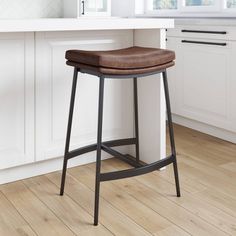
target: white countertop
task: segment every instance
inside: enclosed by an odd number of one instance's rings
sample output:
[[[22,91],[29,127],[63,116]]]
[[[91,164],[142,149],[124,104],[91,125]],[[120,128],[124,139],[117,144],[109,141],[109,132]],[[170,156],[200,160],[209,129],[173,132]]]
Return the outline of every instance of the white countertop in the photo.
[[[198,17],[194,16],[190,17],[186,16],[176,16],[172,15],[174,16],[166,16],[161,18],[162,19],[174,19],[175,21],[175,25],[181,24],[182,25],[186,24],[187,25],[205,25],[224,26],[236,26],[236,16],[234,17]],[[139,18],[146,19],[144,18],[152,19],[150,18],[156,19],[160,18],[160,17],[161,16],[148,15],[150,16],[144,15],[138,15],[137,18],[141,19]]]
[[[188,18],[184,19],[176,19],[175,22],[176,24],[183,25],[202,25],[219,26],[224,26],[228,27],[232,26],[236,26],[236,19],[221,19],[203,18]]]
[[[122,18],[108,17],[106,18],[93,18],[71,19],[66,18],[46,19],[28,19],[0,20],[0,33],[7,32],[27,32],[50,31],[67,31],[90,30],[105,30],[128,29],[149,29],[170,28],[174,27],[174,19],[137,18]]]

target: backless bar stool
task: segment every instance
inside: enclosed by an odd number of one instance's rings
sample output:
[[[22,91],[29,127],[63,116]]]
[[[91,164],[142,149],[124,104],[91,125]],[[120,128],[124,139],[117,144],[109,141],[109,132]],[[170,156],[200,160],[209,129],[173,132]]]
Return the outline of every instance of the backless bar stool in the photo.
[[[137,47],[131,47],[123,49],[108,51],[93,51],[71,50],[66,52],[67,65],[74,67],[74,73],[70,105],[69,116],[66,140],[60,195],[63,195],[64,191],[67,164],[68,160],[77,156],[93,151],[97,151],[96,166],[95,197],[94,225],[98,225],[99,196],[100,186],[100,182],[136,176],[154,171],[173,163],[177,196],[180,197],[180,191],[176,155],[174,136],[169,95],[166,69],[174,65],[175,53],[171,51],[153,48]],[[139,160],[139,139],[138,116],[138,101],[137,78],[152,75],[162,73],[163,77],[166,102],[168,123],[171,148],[171,155],[163,159],[150,164],[145,164]],[[104,87],[104,81],[111,78],[118,79],[124,79],[133,78],[134,89],[135,137],[131,138],[102,142],[103,107]],[[100,81],[99,89],[98,116],[97,143],[95,144],[79,148],[75,150],[69,151],[71,131],[73,114],[78,72],[85,73],[97,76]],[[101,173],[101,152],[102,150],[127,163],[134,167],[130,169],[106,173]],[[135,145],[136,149],[136,158],[129,155],[124,155],[111,148],[123,145]]]

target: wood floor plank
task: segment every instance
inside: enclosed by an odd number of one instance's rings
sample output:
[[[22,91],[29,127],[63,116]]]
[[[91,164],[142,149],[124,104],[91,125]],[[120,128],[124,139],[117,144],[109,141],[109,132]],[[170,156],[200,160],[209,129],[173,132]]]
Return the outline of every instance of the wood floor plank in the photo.
[[[0,194],[0,235],[5,236],[34,236],[36,235],[25,220],[22,217],[13,206],[7,199],[3,194],[1,191]]]
[[[101,192],[101,196],[105,199],[111,204],[138,224],[145,228],[149,232],[153,234],[172,226],[172,223],[148,207],[141,203],[131,196],[125,192],[116,187],[112,182],[107,182],[102,184]],[[93,190],[94,188],[94,178],[95,168],[92,169],[88,166],[84,166],[80,168],[73,168],[68,171],[73,176],[79,181],[87,186]]]
[[[0,186],[0,236],[52,236],[57,235],[68,236],[72,235],[85,236],[108,236],[112,235],[123,236],[207,236],[222,236],[229,235],[236,236],[236,186],[235,182],[236,176],[236,145],[175,124],[175,133],[177,148],[181,190],[182,194],[181,198],[176,197],[172,165],[161,171],[156,171],[152,173],[132,178],[102,183],[100,199],[100,224],[97,228],[93,226],[94,196],[94,163],[68,170],[65,193],[64,197],[58,196],[60,184],[61,173],[57,172],[13,183]],[[130,167],[122,162],[114,159],[110,159],[102,162],[102,171],[112,171]],[[170,151],[170,147],[167,142],[167,150]]]
[[[203,184],[206,184],[206,188],[201,191],[191,192],[194,196],[200,200],[212,205],[232,216],[236,218],[236,199],[230,195],[222,191],[220,186],[219,185],[219,189],[213,185],[212,185],[205,183]],[[182,164],[180,164],[179,167],[181,187],[182,191],[184,189],[185,191],[189,193],[184,182],[185,179],[190,179],[194,183],[192,187],[194,188],[195,184],[199,181],[203,182],[200,178],[196,178],[193,176],[188,175],[186,169],[182,169]],[[172,168],[168,168],[164,171],[158,172],[153,172],[156,174],[162,179],[167,181],[170,183],[174,183],[174,179],[173,170]],[[168,191],[168,190],[165,186],[165,190],[163,187],[162,191]],[[174,184],[173,187],[174,189]]]
[[[180,157],[180,161],[185,163],[186,164],[198,169],[201,169],[201,171],[207,174],[215,177],[218,179],[222,179],[226,182],[228,182],[231,184],[233,184],[231,180],[233,179],[231,178],[236,178],[236,173],[234,172],[229,171],[220,167],[221,165],[220,166],[212,164],[211,162],[203,161],[205,162],[199,161],[199,159],[197,157],[197,150],[196,152],[196,156],[191,155],[185,156],[187,155],[179,155]],[[226,163],[222,165],[225,165],[229,162]]]
[[[179,177],[181,185],[181,189],[182,188],[187,192],[193,194],[197,194],[195,193],[201,192],[208,189],[209,186],[207,185],[203,182],[196,178],[189,178],[189,176],[184,174],[180,169],[180,167],[179,167],[181,164],[179,161],[178,167],[179,169]],[[174,178],[173,170],[172,166],[168,166],[164,171],[160,171],[158,173],[157,171],[160,182],[162,179],[171,183],[173,183],[175,179]]]
[[[232,197],[236,199],[236,186],[232,179],[226,178],[226,180],[223,176],[225,175],[220,175],[220,177],[212,174],[212,169],[209,168],[208,172],[205,166],[201,168],[197,166],[199,165],[194,166],[188,162],[189,163],[182,162],[178,164],[180,173],[182,173],[187,177],[191,179],[197,179],[200,183],[205,185],[206,186],[220,191],[223,193],[227,194]],[[214,170],[214,173],[218,174],[218,170],[216,173]]]
[[[163,216],[182,228],[192,235],[229,235],[221,230],[209,223],[205,220],[201,218],[182,207],[177,206],[173,201],[169,200],[168,197],[162,195],[156,191],[149,187],[143,184],[138,181],[139,178],[147,178],[148,175],[149,181],[153,181],[157,190],[158,188],[158,183],[155,183],[155,178],[151,172],[150,174],[139,177],[133,178],[128,180],[121,180],[115,183],[120,190],[120,191],[124,191],[129,193],[137,199],[158,212]],[[110,163],[114,161],[114,166],[117,166],[117,160],[108,160]],[[175,197],[171,191],[170,196],[177,201],[180,200]]]
[[[215,165],[223,164],[235,160],[236,145],[214,137],[204,134],[200,132],[196,131],[178,125],[174,125],[176,141],[177,151],[180,154],[184,154],[188,156],[197,154],[198,161],[202,161],[212,163]]]
[[[111,236],[113,234],[107,230],[104,226],[100,224],[99,226],[95,227],[93,225],[93,217],[86,211],[77,204],[70,198],[66,195],[62,196],[59,196],[59,188],[54,184],[45,176],[41,176],[28,179],[23,181],[27,186],[47,207],[53,211],[56,216],[62,220],[65,225],[66,225],[77,235]]]
[[[178,205],[186,209],[192,213],[200,217],[200,218],[213,225],[220,230],[232,235],[236,235],[236,218],[228,214],[206,201],[205,200],[205,199],[200,197],[193,194],[190,194],[184,191],[182,191],[182,197],[180,198],[171,197],[167,195],[166,197],[177,204]],[[142,178],[138,178],[138,180],[142,183],[159,192],[160,191],[158,187],[156,185],[155,180],[152,175],[147,175]],[[172,185],[168,182],[166,182],[166,189],[173,190],[174,185]],[[158,175],[154,175],[157,176],[158,178]]]
[[[226,172],[230,171],[234,173],[236,173],[236,159],[235,162],[227,162],[226,164],[220,165],[220,167],[226,170],[228,171]]]
[[[153,234],[156,236],[189,236],[190,234],[182,230],[178,227],[174,225],[171,225],[173,226],[167,228],[163,230],[158,232],[159,233]]]
[[[208,188],[208,189],[201,192],[196,193],[196,197],[198,197],[211,204],[230,215],[236,218],[236,199],[235,199],[228,195],[216,190],[217,189]]]
[[[4,185],[0,187],[0,189],[4,194],[7,198],[14,206],[36,233],[37,235],[42,236],[48,235],[53,236],[59,236],[57,235],[66,236],[70,236],[74,235],[71,230],[68,229],[51,211],[20,181],[13,183]]]
[[[151,234],[143,229],[143,228],[134,222],[125,215],[116,209],[112,207],[112,205],[102,198],[100,198],[100,222],[108,229],[116,235],[129,236],[138,236],[136,235],[150,236]],[[94,214],[94,192],[86,186],[79,182],[75,178],[68,174],[67,173],[67,178],[66,187],[65,191],[71,198],[89,212],[90,214]],[[58,172],[47,175],[48,178],[59,187],[60,183],[61,174]]]

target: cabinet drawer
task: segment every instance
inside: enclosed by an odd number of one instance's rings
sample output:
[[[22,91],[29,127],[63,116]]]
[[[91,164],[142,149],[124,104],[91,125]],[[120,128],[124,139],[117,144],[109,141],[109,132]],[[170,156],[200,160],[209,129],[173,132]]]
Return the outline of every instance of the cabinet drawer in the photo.
[[[207,39],[194,39],[198,43],[187,43],[182,41],[192,41],[193,39],[180,38],[174,37],[170,37],[167,44],[167,48],[176,51],[176,66],[169,72],[171,94],[173,103],[173,113],[189,119],[195,120],[230,131],[236,132],[236,113],[235,109],[236,103],[235,95],[236,83],[235,77],[236,71],[234,63],[236,52],[236,42]],[[208,42],[213,44],[201,44],[201,42]]]
[[[173,29],[168,29],[167,32],[167,37],[172,37],[191,38],[214,39],[220,40],[235,41],[236,41],[236,27],[215,26],[202,26],[178,25]]]

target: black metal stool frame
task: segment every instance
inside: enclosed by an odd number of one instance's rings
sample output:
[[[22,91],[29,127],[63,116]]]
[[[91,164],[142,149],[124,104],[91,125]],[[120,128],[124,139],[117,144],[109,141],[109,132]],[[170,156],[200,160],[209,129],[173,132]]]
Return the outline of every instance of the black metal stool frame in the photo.
[[[177,164],[175,144],[170,102],[166,69],[151,73],[132,75],[106,75],[99,73],[74,67],[74,72],[70,104],[65,150],[62,176],[61,183],[60,195],[64,195],[65,180],[68,160],[83,154],[97,150],[96,167],[95,196],[94,219],[94,225],[98,225],[99,205],[100,182],[136,176],[154,171],[173,163],[173,165],[177,197],[180,197],[180,190],[178,173]],[[159,74],[162,73],[163,77],[167,114],[167,119],[168,123],[171,148],[171,155],[161,160],[159,160],[151,164],[145,164],[139,160],[139,137],[138,114],[138,99],[137,78],[157,74]],[[104,83],[106,78],[114,79],[119,78],[133,78],[134,90],[134,99],[135,131],[135,137],[133,138],[124,139],[102,142],[103,109],[104,91]],[[98,117],[97,139],[97,143],[76,149],[76,150],[69,151],[72,124],[76,91],[77,84],[78,72],[90,74],[98,76],[100,81],[99,88]],[[127,163],[135,168],[125,170],[105,173],[101,173],[101,152],[102,150]],[[123,146],[126,145],[136,145],[136,158],[129,155],[124,155],[111,148],[118,146]]]

